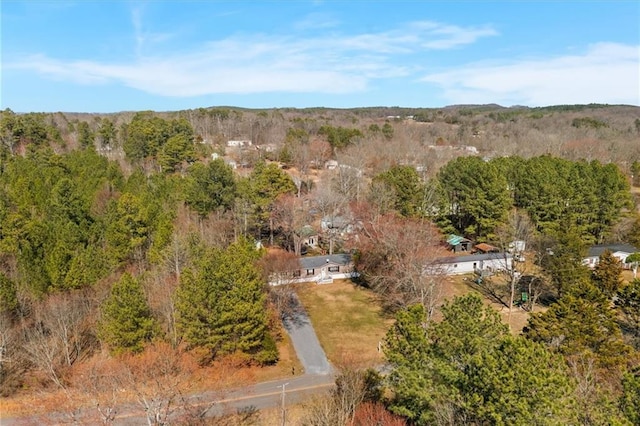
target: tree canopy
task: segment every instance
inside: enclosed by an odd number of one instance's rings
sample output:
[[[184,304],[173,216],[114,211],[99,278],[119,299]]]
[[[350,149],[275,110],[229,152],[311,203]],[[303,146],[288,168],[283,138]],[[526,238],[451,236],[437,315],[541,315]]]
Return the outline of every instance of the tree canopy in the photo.
[[[210,250],[196,268],[183,271],[177,293],[178,329],[188,344],[197,347],[202,347],[210,351],[211,357],[237,352],[245,353],[256,361],[268,363],[277,360],[277,352],[267,329],[266,302],[261,275],[255,264],[260,255],[254,246],[246,240],[240,240],[224,250]]]
[[[442,307],[443,320],[439,323],[427,322],[423,306],[416,305],[398,313],[394,324],[385,338],[385,354],[392,367],[388,382],[394,394],[389,404],[392,411],[420,424],[569,424],[577,420],[571,394],[574,388],[563,360],[550,352],[542,345],[511,336],[495,311],[484,304],[477,295],[470,294],[456,298]]]
[[[157,331],[157,326],[153,318],[140,282],[129,274],[124,274],[120,280],[113,285],[109,296],[103,306],[99,334],[102,341],[106,343],[113,353],[120,353],[128,351],[135,352],[142,351],[146,342],[150,341]]]

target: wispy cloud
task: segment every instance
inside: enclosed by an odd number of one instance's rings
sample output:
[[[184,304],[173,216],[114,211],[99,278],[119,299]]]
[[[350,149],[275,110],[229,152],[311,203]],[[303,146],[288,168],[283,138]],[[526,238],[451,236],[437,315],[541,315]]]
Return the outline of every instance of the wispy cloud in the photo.
[[[280,37],[263,34],[253,34],[249,36],[234,36],[206,43],[187,53],[179,52],[159,55],[145,54],[147,50],[152,51],[152,45],[146,46],[148,40],[161,40],[165,35],[146,32],[142,24],[141,10],[135,9],[132,14],[137,56],[133,62],[109,63],[87,60],[65,61],[43,55],[31,55],[6,66],[35,71],[49,77],[84,84],[96,84],[116,82],[157,95],[185,97],[221,93],[308,92],[333,93],[346,93],[364,91],[373,79],[407,76],[416,66],[398,59],[402,55],[408,56],[429,50],[453,48],[473,43],[480,38],[498,34],[490,28],[466,28],[431,22],[416,22],[387,31],[350,35],[329,34],[304,37]]]
[[[172,35],[168,33],[159,33],[146,30],[143,23],[143,16],[144,10],[142,5],[138,5],[131,10],[131,22],[134,30],[135,48],[135,53],[137,57],[143,56],[145,45],[149,43],[155,43],[165,41],[172,37]]]
[[[427,75],[420,81],[438,84],[443,90],[445,99],[451,103],[500,103],[506,105],[521,104],[535,106],[559,104],[600,102],[640,105],[640,45],[636,46],[613,43],[599,43],[590,46],[583,54],[505,62],[497,64],[466,64],[456,69]]]
[[[314,13],[309,15],[298,21],[293,25],[294,29],[301,31],[308,30],[313,30],[333,28],[339,25],[339,21],[334,18],[328,14],[324,13]]]

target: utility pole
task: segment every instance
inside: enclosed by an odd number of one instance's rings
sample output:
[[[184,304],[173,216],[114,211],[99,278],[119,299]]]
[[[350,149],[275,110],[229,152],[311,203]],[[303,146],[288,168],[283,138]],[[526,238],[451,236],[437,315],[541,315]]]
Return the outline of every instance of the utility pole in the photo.
[[[287,425],[286,424],[286,420],[285,401],[285,391],[286,387],[289,383],[287,382],[282,385],[277,387],[282,387],[281,409],[282,425],[283,426]]]

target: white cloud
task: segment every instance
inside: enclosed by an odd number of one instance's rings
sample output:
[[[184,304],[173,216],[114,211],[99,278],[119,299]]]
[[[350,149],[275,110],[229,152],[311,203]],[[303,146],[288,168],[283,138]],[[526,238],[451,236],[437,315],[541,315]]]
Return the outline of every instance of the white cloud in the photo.
[[[583,103],[640,104],[640,46],[635,46],[612,43],[600,43],[589,46],[585,54],[533,59],[497,64],[467,64],[457,69],[428,75],[420,80],[442,86],[444,99],[453,104],[472,103],[499,103],[505,105],[519,104],[533,106]]]
[[[183,97],[223,93],[303,92],[348,93],[364,91],[372,79],[406,76],[415,65],[397,65],[402,62],[397,55],[409,55],[427,50],[451,48],[475,42],[478,38],[495,35],[495,31],[488,28],[465,28],[430,22],[415,22],[393,30],[348,36],[332,34],[310,37],[279,37],[262,34],[253,34],[249,36],[235,36],[209,42],[188,53],[181,52],[159,55],[145,55],[153,46],[144,43],[157,39],[157,34],[145,32],[140,19],[140,11],[134,9],[132,16],[135,40],[136,59],[128,63],[106,63],[88,60],[65,61],[42,55],[29,56],[6,67],[32,70],[49,77],[88,85],[114,82],[157,95]]]
[[[297,30],[312,30],[333,28],[339,25],[339,21],[333,18],[329,15],[325,13],[314,13],[307,16],[294,24],[294,28]]]
[[[146,30],[143,24],[143,6],[139,6],[132,9],[131,14],[131,22],[134,30],[135,48],[136,57],[142,56],[145,48],[147,44],[161,42],[171,38],[173,36],[168,33],[157,33]]]

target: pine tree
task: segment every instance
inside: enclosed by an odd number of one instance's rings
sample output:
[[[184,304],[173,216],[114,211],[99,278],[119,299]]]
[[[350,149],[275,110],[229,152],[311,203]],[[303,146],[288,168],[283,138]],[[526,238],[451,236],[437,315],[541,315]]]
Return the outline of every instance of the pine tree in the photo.
[[[469,402],[473,415],[479,420],[476,424],[553,425],[575,424],[577,421],[575,401],[572,396],[575,390],[565,362],[562,357],[552,353],[542,345],[519,337],[507,336],[496,346],[475,356],[471,362],[465,378],[465,397]]]
[[[267,363],[275,361],[277,357],[268,334],[267,324],[266,298],[263,288],[264,284],[260,273],[255,263],[260,254],[251,243],[245,240],[240,240],[223,251],[214,251],[210,253],[196,271],[187,271],[183,274],[177,293],[178,325],[180,331],[189,344],[206,348],[211,351],[211,356],[240,352],[250,355],[254,359]],[[270,350],[270,354],[265,353],[266,348]]]
[[[620,400],[620,404],[622,411],[627,419],[634,425],[640,424],[640,370],[637,369],[627,373],[623,376],[622,382],[623,392]]]
[[[640,348],[640,279],[634,279],[633,281],[625,286],[619,291],[618,296],[615,301],[616,306],[621,313],[624,324],[632,334],[632,342],[636,347],[636,349]]]
[[[585,356],[594,359],[597,365],[604,368],[611,368],[622,365],[631,349],[623,342],[621,331],[615,313],[611,307],[611,303],[603,293],[589,281],[585,280],[573,287],[544,313],[533,314],[524,330],[525,336],[532,340],[543,343],[556,350],[566,357],[578,356]]]
[[[441,424],[480,424],[549,425],[574,424],[576,419],[575,403],[572,397],[574,389],[563,358],[548,351],[543,345],[508,335],[506,326],[500,322],[499,315],[491,307],[485,306],[477,295],[470,294],[453,300],[442,307],[443,319],[440,323],[427,323],[424,306],[416,305],[398,313],[395,324],[388,333],[385,342],[385,354],[393,370],[387,378],[393,397],[390,402],[391,411],[409,418],[414,425]]]
[[[99,326],[99,337],[110,349],[112,353],[116,354],[128,351],[139,352],[143,350],[144,346],[156,333],[156,324],[153,318],[143,290],[139,282],[127,272],[112,287],[110,295],[103,305],[101,320]]]
[[[591,277],[593,282],[607,297],[612,298],[622,286],[622,280],[621,276],[622,272],[622,266],[620,261],[615,257],[611,251],[607,250],[599,257],[599,260],[592,273]]]

